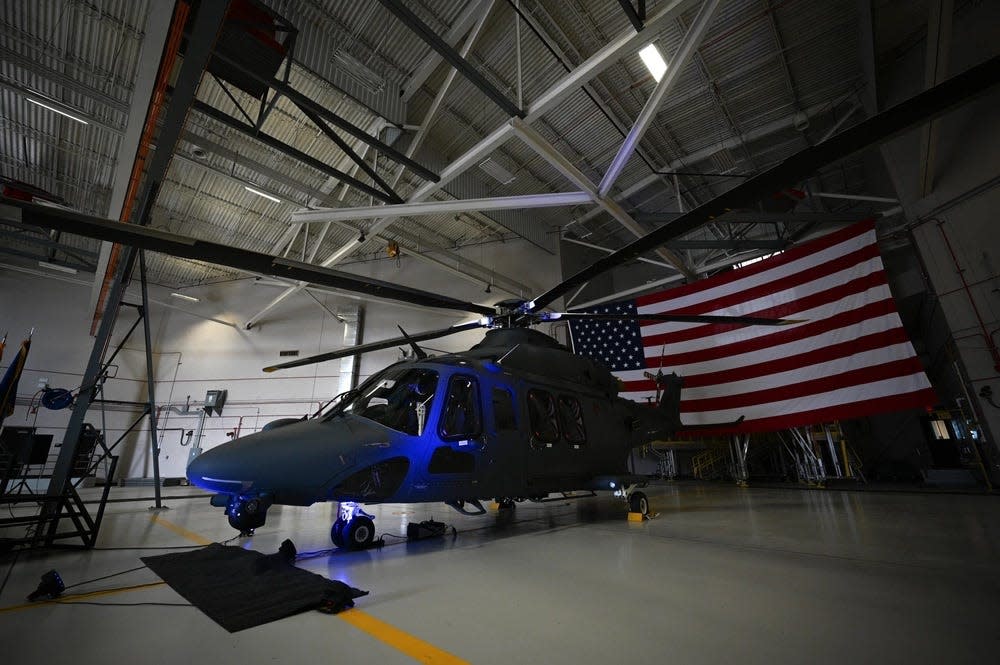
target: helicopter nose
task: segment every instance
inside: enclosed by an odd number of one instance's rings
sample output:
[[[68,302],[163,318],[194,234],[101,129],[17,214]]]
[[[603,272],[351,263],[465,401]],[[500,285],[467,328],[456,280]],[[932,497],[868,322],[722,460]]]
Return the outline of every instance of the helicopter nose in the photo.
[[[190,463],[187,469],[186,474],[190,483],[198,487],[215,492],[226,493],[234,493],[239,491],[244,483],[241,479],[230,477],[231,465],[227,464],[223,451],[211,450],[202,454]]]

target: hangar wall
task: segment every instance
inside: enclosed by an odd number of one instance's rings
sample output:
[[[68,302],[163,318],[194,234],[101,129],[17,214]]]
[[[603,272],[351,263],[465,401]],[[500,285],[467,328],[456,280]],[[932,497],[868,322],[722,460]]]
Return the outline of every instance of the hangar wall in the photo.
[[[940,132],[936,145],[935,176],[931,192],[923,197],[919,187],[921,159],[921,131],[913,131],[887,144],[883,153],[891,178],[905,210],[913,246],[918,253],[937,302],[951,332],[953,347],[976,417],[985,430],[986,451],[994,456],[992,467],[995,482],[998,478],[1000,410],[979,394],[985,387],[1000,394],[1000,359],[997,355],[997,336],[1000,331],[1000,243],[996,230],[996,210],[1000,209],[1000,125],[1000,94],[996,90],[944,117],[938,124]],[[948,77],[999,53],[995,28],[1000,22],[1000,6],[996,3],[967,3],[954,14],[953,36],[950,41]],[[922,40],[880,71],[880,108],[887,107],[923,89],[926,40]]]
[[[340,362],[335,361],[264,375],[261,368],[279,361],[279,351],[297,349],[303,357],[343,346],[344,325],[303,292],[287,300],[250,331],[241,324],[277,295],[281,287],[257,283],[249,278],[182,290],[201,299],[201,303],[176,303],[191,312],[239,323],[237,327],[226,326],[152,303],[151,313],[157,405],[183,408],[188,397],[200,405],[208,389],[228,389],[228,400],[222,417],[208,418],[202,442],[204,450],[224,442],[239,425],[243,434],[256,431],[273,418],[306,415],[338,393]],[[52,433],[60,443],[71,410],[29,412],[28,406],[42,377],[53,387],[77,388],[94,340],[89,335],[89,282],[81,278],[47,278],[0,268],[0,326],[10,331],[4,365],[8,364],[24,332],[35,327],[32,347],[18,390],[18,407],[4,425],[35,425],[40,433]],[[392,303],[360,300],[330,293],[313,293],[329,310],[365,306],[364,342],[399,336],[398,323],[411,333],[471,321],[476,315]],[[353,272],[481,303],[492,303],[512,296],[467,281],[404,255],[400,260],[377,260],[340,267]],[[473,260],[483,260],[540,292],[560,280],[558,258],[521,239],[459,250]],[[119,355],[105,390],[105,399],[138,402],[146,400],[144,351],[140,326]],[[161,477],[183,477],[189,448],[181,445],[183,432],[197,428],[198,412],[183,415],[161,410]],[[153,477],[146,422],[120,444],[119,477],[129,479]],[[107,405],[103,414],[95,403],[86,421],[105,431],[109,446],[141,413],[141,407]],[[467,348],[482,338],[482,332],[472,331],[425,343],[428,349],[454,351]],[[400,358],[399,350],[391,349],[366,355],[360,364],[360,380]],[[113,347],[135,319],[135,311],[124,307],[111,343]],[[168,289],[151,286],[150,299],[173,303]]]

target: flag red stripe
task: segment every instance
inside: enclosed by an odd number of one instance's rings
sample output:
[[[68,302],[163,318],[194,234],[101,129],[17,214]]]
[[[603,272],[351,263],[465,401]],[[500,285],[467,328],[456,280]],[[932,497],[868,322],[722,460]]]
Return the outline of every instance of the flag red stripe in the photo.
[[[873,366],[860,368],[841,373],[779,387],[751,392],[704,399],[681,400],[681,412],[699,412],[729,410],[748,406],[764,404],[827,392],[849,386],[861,385],[887,379],[901,377],[923,372],[923,367],[916,356]]]
[[[724,356],[733,356],[760,350],[769,347],[813,337],[844,327],[857,324],[865,320],[890,314],[895,311],[893,302],[891,298],[871,303],[827,319],[822,319],[800,325],[768,335],[714,347],[708,347],[694,351],[663,355],[663,366],[677,366],[702,362]],[[647,357],[647,366],[660,366],[660,357]]]
[[[861,222],[843,228],[826,236],[786,250],[781,253],[766,260],[758,262],[742,268],[660,292],[649,294],[636,298],[636,304],[640,307],[675,298],[736,281],[794,261],[868,232],[874,228],[874,219],[867,219]]]
[[[887,284],[885,271],[878,271],[788,303],[748,313],[745,315],[773,318],[789,318],[800,312],[806,311],[865,291],[871,288]],[[728,324],[706,324],[675,331],[643,336],[643,343],[645,347],[668,345],[674,343],[718,335],[745,326]],[[760,339],[773,339],[787,331],[760,335]],[[820,321],[803,324],[797,324],[792,330],[796,331]],[[770,342],[764,346],[769,346],[780,342]],[[839,315],[830,319],[839,320]]]
[[[778,359],[718,371],[684,375],[684,388],[687,389],[743,380],[804,368],[862,352],[890,346],[909,341],[904,329],[900,327],[866,335],[840,343],[832,344],[808,352],[788,356]],[[624,387],[620,392],[635,392],[656,390],[653,381],[647,379],[624,382]],[[672,369],[677,364],[670,364]]]
[[[668,311],[674,314],[704,314],[746,303],[827,277],[880,256],[877,245],[868,245],[859,249],[821,264],[758,286],[736,291],[710,300],[706,300],[686,307],[672,308]],[[656,325],[651,322],[642,322],[641,325]]]
[[[685,434],[682,429],[678,434],[678,438],[703,438],[728,434],[773,431],[839,420],[860,418],[886,412],[920,408],[925,409],[936,404],[936,396],[931,388],[917,391],[817,409],[746,421],[737,427],[724,427],[695,431]]]

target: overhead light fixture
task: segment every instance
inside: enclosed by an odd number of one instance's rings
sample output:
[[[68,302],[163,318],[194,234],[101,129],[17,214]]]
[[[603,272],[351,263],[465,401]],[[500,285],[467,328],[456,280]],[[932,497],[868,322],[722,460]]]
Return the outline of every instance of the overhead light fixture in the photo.
[[[200,299],[196,297],[188,295],[175,292],[171,292],[170,296],[183,300],[191,302],[200,302]]]
[[[43,261],[38,261],[38,265],[41,267],[66,273],[71,274],[77,274],[78,270],[67,266],[56,264],[51,263]]]
[[[658,82],[661,80],[667,69],[667,64],[654,43],[650,43],[639,52],[640,57],[650,72],[654,79]]]
[[[254,194],[274,202],[279,203],[282,201],[278,198],[261,191],[249,186],[245,185],[244,184],[244,188],[248,191]]]
[[[85,125],[89,125],[89,122],[68,112],[62,110],[36,100],[30,97],[25,97],[26,101],[27,101],[48,110],[66,117],[77,122]]]

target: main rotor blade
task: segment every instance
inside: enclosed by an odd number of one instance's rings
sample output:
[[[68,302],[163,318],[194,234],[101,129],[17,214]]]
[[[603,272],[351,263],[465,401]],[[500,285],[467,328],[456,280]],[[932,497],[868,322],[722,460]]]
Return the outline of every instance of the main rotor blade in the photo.
[[[439,338],[458,333],[483,327],[483,322],[475,321],[456,325],[442,329],[379,341],[320,354],[263,368],[263,371],[269,373],[278,370],[292,368],[352,356],[393,347],[406,343],[422,341]]]
[[[533,306],[529,311],[537,312],[562,295],[602,274],[687,233],[729,210],[749,204],[766,194],[780,189],[823,166],[843,158],[865,147],[888,139],[941,114],[979,94],[983,94],[1000,81],[1000,56],[996,56],[891,108],[873,116],[821,143],[803,150],[719,196],[597,261],[533,300]]]
[[[152,229],[134,224],[126,224],[66,210],[0,197],[0,205],[19,208],[21,223],[102,240],[125,244],[170,255],[222,265],[253,273],[287,278],[379,297],[427,306],[488,315],[496,314],[493,308],[425,291],[258,252]]]
[[[693,323],[759,325],[779,326],[800,323],[804,320],[770,318],[746,316],[709,315],[640,314],[632,315],[573,312],[544,313],[540,318],[544,320],[628,320]]]

